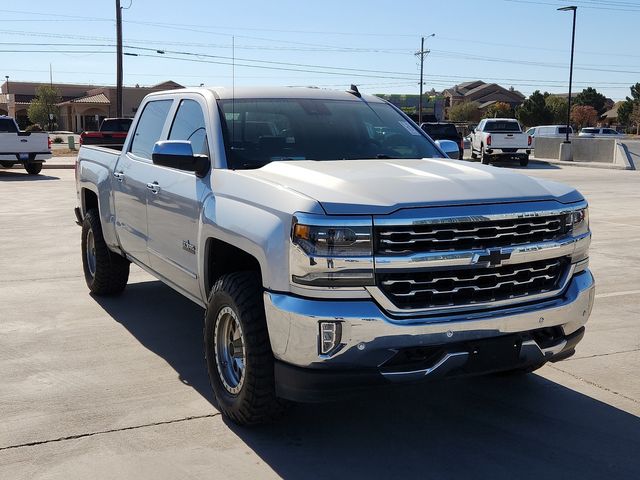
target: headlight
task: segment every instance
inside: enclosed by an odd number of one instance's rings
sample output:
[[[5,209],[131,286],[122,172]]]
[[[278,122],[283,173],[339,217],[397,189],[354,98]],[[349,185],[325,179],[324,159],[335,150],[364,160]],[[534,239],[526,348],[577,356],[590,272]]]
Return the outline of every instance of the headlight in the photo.
[[[589,229],[589,216],[588,207],[583,209],[577,210],[571,213],[571,217],[572,231],[573,236],[579,236],[588,233]]]
[[[335,256],[339,257],[348,256],[369,256],[372,254],[371,237],[371,227],[365,227],[354,226],[346,227],[334,227],[306,225],[298,223],[293,226],[292,239],[293,243],[300,246],[304,252],[311,256]]]
[[[372,245],[372,226],[370,218],[331,219],[327,217],[318,217],[300,213],[293,221],[291,233],[290,265],[291,281],[296,284],[312,287],[360,287],[374,284]]]

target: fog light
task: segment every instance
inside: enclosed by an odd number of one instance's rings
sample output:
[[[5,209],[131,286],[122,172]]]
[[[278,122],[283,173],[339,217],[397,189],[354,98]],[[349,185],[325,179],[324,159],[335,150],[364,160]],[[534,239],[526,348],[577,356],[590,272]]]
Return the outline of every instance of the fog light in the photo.
[[[319,346],[320,354],[324,355],[328,354],[332,351],[339,345],[341,338],[341,324],[338,322],[320,322],[320,339]]]

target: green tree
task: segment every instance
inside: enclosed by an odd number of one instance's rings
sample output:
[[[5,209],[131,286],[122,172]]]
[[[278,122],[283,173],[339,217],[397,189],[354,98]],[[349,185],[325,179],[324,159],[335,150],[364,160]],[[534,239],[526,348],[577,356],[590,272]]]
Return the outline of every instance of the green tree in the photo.
[[[631,86],[630,89],[631,97],[627,97],[623,104],[619,106],[618,111],[618,123],[622,125],[628,126],[632,121],[631,117],[634,109],[634,105],[640,105],[640,83],[635,83],[637,84]]]
[[[27,112],[29,120],[33,123],[38,123],[43,126],[51,124],[50,114],[54,114],[54,117],[58,115],[58,109],[57,104],[62,101],[59,91],[54,87],[47,85],[42,85],[36,89],[36,96],[29,105]]]
[[[505,102],[497,102],[488,107],[482,118],[514,118],[514,113],[511,105]]]
[[[574,105],[591,106],[596,110],[598,115],[602,115],[606,110],[606,97],[600,93],[595,89],[591,87],[588,87],[578,94],[576,96],[574,100]]]
[[[455,105],[450,108],[448,112],[448,116],[450,121],[470,122],[474,122],[479,121],[481,113],[478,108],[480,103],[474,102],[464,102]]]
[[[572,107],[571,114],[571,121],[575,123],[579,129],[580,128],[596,125],[595,124],[598,118],[598,114],[594,107],[587,105],[576,105]]]
[[[550,123],[553,118],[552,112],[547,108],[544,95],[537,89],[530,97],[525,100],[521,106],[516,109],[516,118],[525,126],[530,127],[538,125],[544,125]]]
[[[640,103],[638,104],[634,104],[633,110],[630,116],[630,123],[635,125],[636,129],[636,135],[640,135]]]
[[[566,124],[567,119],[568,103],[567,99],[560,96],[548,95],[545,99],[545,104],[552,116],[551,122],[554,124]]]

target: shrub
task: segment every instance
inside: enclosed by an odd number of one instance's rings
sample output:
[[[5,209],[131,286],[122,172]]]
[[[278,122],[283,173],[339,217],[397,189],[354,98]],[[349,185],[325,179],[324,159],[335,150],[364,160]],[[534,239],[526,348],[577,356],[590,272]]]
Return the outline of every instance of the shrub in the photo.
[[[64,142],[63,138],[59,137],[56,137],[53,139],[53,143],[58,144],[64,143]]]
[[[42,127],[37,123],[36,123],[26,127],[25,131],[28,132],[39,132],[43,131]]]

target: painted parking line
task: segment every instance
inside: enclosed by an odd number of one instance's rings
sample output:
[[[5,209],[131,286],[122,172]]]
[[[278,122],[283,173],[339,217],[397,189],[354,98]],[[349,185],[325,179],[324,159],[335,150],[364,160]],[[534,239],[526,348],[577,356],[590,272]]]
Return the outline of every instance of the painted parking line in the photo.
[[[632,290],[628,291],[614,292],[608,293],[596,294],[595,298],[605,298],[621,296],[629,295],[640,294],[640,290]]]

